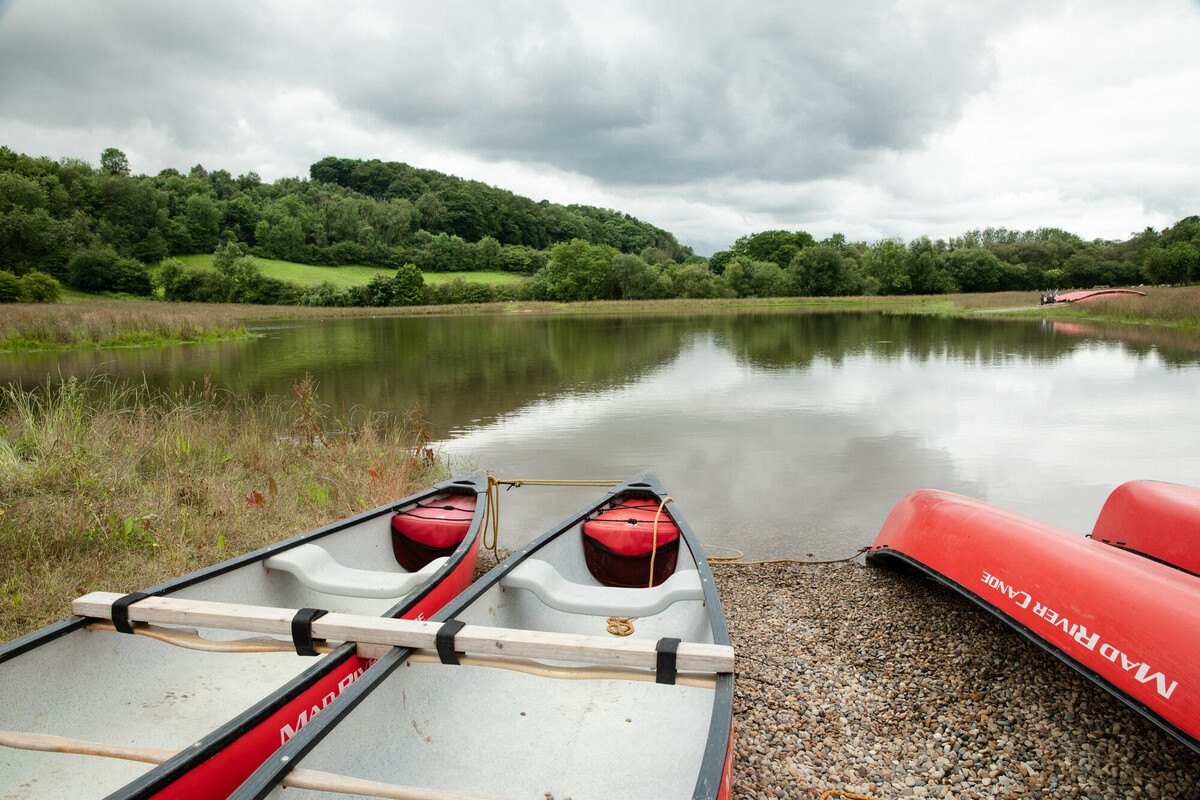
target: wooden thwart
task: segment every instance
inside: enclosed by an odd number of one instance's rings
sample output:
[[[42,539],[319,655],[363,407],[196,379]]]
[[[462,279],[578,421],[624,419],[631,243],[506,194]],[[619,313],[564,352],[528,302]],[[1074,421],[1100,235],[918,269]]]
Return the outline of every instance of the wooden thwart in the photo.
[[[576,667],[545,664],[534,660],[496,656],[464,656],[459,657],[459,665],[502,669],[549,678],[567,680],[620,680],[636,682],[656,681],[656,673],[631,668],[594,666]],[[178,628],[162,628],[147,624],[139,624],[133,629],[134,633],[172,645],[206,652],[241,653],[294,652],[294,645],[290,641],[265,637],[236,640],[216,640],[204,639],[194,630]],[[681,672],[676,674],[675,685],[714,689],[717,678],[711,673],[693,673]],[[384,645],[358,643],[357,654],[362,658],[379,659],[391,648]],[[435,652],[417,649],[408,658],[408,662],[435,663],[441,661]],[[116,631],[111,622],[94,622],[87,626],[89,630]],[[328,643],[316,643],[313,650],[319,654],[328,654],[336,648]]]
[[[628,638],[618,639],[564,633],[497,628],[467,625],[455,635],[455,651],[466,653],[549,659],[622,667],[655,668],[657,660],[654,640]],[[173,624],[290,636],[296,610],[164,597],[148,597],[128,607],[130,622]],[[435,637],[443,623],[364,616],[330,612],[312,622],[312,638],[372,645],[398,646],[430,650],[436,649]],[[727,673],[735,669],[732,646],[683,642],[678,645],[675,668],[686,671]],[[95,591],[72,602],[74,615],[110,620],[112,604],[124,595]]]

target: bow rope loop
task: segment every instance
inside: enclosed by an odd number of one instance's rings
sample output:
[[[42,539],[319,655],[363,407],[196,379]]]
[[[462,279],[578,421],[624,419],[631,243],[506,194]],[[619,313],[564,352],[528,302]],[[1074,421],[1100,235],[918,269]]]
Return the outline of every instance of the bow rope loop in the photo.
[[[623,481],[589,479],[585,480],[527,479],[501,480],[489,474],[484,523],[483,548],[491,551],[498,561],[499,497],[499,485],[507,485],[509,490],[528,485],[561,486],[590,486],[609,487],[619,485]],[[491,544],[488,543],[488,522],[491,522]]]
[[[661,502],[656,513],[653,523],[652,534],[652,545],[649,575],[648,588],[653,588],[654,569],[657,545],[658,522],[667,502],[673,502],[673,498],[667,496]]]
[[[499,563],[498,548],[499,504],[499,483],[494,476],[488,474],[488,486],[486,496],[486,503],[483,527],[482,548],[490,551]],[[488,538],[489,520],[491,524],[491,545],[488,544]]]

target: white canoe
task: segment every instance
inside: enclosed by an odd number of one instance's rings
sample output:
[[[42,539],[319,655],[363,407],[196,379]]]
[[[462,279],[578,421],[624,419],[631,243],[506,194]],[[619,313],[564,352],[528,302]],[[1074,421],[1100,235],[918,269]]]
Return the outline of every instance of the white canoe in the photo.
[[[460,664],[417,659],[428,654],[409,648],[391,648],[333,703],[278,750],[231,797],[238,799],[336,797],[318,788],[364,796],[416,798],[569,798],[580,800],[630,798],[726,798],[731,793],[733,654],[716,588],[698,540],[660,484],[649,472],[640,474],[509,557],[432,618],[434,623],[452,619],[465,624],[442,657]],[[654,526],[659,562],[675,558],[674,570],[659,576],[654,586],[610,587],[596,579],[587,561],[621,560],[623,543],[609,539],[612,553],[585,552],[583,528],[601,516],[610,522],[631,517],[629,530],[646,530],[647,515],[659,517]],[[512,653],[523,639],[578,644],[578,657],[513,659],[486,653]],[[597,678],[594,664],[624,663],[630,649],[649,652],[651,669],[622,667]],[[686,673],[685,654],[702,651],[721,655],[724,665],[712,671]],[[627,638],[609,635],[614,618],[631,618],[632,632]],[[673,537],[678,544],[673,555],[661,540]],[[491,640],[474,632],[499,628]],[[671,640],[680,640],[674,665]],[[547,667],[555,675],[530,674]],[[635,558],[608,575],[628,569]],[[679,535],[666,534],[673,522]]]
[[[318,659],[295,652],[204,652],[138,635],[99,629],[94,620],[73,617],[0,647],[0,745],[0,782],[0,798],[224,798],[291,735],[354,682],[370,663],[347,644]],[[445,481],[424,492],[146,590],[153,597],[253,604],[412,619],[427,618],[471,583],[486,504],[487,475],[480,471]],[[102,758],[63,751],[87,751],[77,742],[177,754],[158,766],[124,758]],[[236,639],[240,636],[205,628],[196,633],[209,640]],[[132,625],[136,633],[148,633],[147,625]],[[221,647],[243,650],[244,643]]]

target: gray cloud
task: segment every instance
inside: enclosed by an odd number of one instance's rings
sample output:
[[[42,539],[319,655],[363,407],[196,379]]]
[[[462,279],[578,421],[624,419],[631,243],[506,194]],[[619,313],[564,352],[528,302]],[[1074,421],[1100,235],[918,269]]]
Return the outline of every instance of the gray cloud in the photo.
[[[859,237],[945,235],[987,225],[1048,224],[1113,236],[1195,212],[1200,174],[1195,111],[1177,101],[1194,82],[1197,0],[1150,0],[1134,9],[1118,0],[939,4],[930,0],[866,0],[837,4],[774,0],[733,4],[716,0],[588,3],[571,0],[328,3],[309,0],[175,4],[127,0],[0,0],[0,143],[37,155],[96,158],[107,145],[125,149],[136,172],[204,164],[273,178],[306,174],[309,164],[325,155],[405,161],[495,183],[532,197],[616,207],[667,228],[701,252],[723,247],[744,233],[780,227]]]
[[[334,98],[342,111],[383,127],[470,151],[482,159],[539,162],[606,182],[625,184],[674,184],[721,176],[790,180],[836,175],[880,150],[908,150],[957,117],[968,98],[987,86],[995,72],[987,41],[998,26],[983,13],[880,1],[834,6],[777,2],[737,5],[725,3],[494,4],[469,2],[341,5],[216,3],[190,6],[124,2],[17,4],[0,30],[0,71],[7,76],[0,94],[7,115],[52,126],[124,125],[144,117],[161,124],[182,148],[227,135],[231,119],[280,86],[305,87]]]
[[[890,1],[830,7],[789,3],[760,3],[747,6],[713,3],[606,4],[568,14],[560,6],[439,6],[401,20],[403,45],[376,40],[335,64],[325,82],[343,102],[388,124],[446,140],[487,158],[542,161],[604,181],[623,183],[673,183],[736,174],[743,178],[806,179],[838,173],[878,150],[907,150],[958,116],[965,101],[989,83],[995,70],[987,42],[998,26],[978,12],[948,12],[941,7],[900,13]],[[613,36],[618,29],[635,31],[633,47]]]

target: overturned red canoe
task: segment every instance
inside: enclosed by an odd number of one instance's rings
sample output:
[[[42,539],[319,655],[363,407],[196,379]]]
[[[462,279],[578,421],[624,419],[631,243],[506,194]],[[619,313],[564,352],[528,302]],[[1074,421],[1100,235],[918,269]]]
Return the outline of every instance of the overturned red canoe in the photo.
[[[1111,533],[1115,525],[1127,526],[1127,539],[1141,542],[1140,552],[1113,546],[1098,538],[1087,538],[977,500],[945,492],[922,489],[905,497],[890,514],[867,557],[870,564],[908,563],[962,593],[1088,677],[1200,754],[1200,576],[1166,562],[1174,550],[1155,533],[1161,519],[1175,517],[1187,503],[1165,503],[1155,497],[1189,496],[1185,488],[1160,484],[1123,491],[1128,500],[1119,502],[1097,523]],[[1126,517],[1116,512],[1132,497],[1145,513]],[[1194,538],[1200,517],[1192,516],[1190,523]],[[1143,556],[1153,549],[1155,558]]]
[[[1200,489],[1155,481],[1131,481],[1118,487],[1107,499],[1093,530],[1092,538],[1110,545],[1132,551],[1200,576]]]

